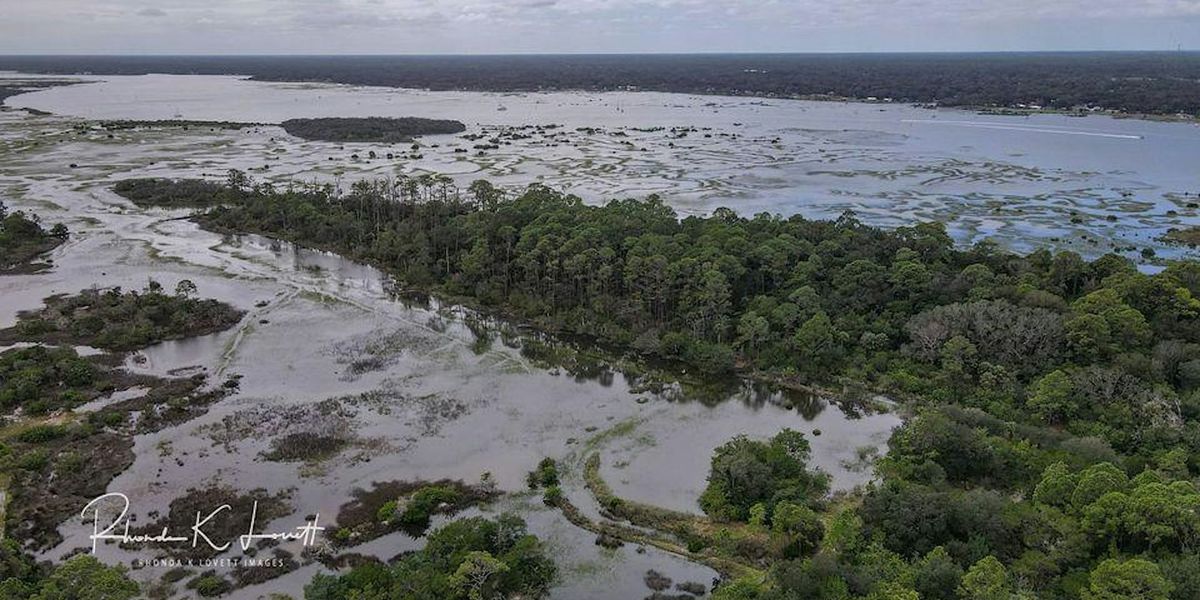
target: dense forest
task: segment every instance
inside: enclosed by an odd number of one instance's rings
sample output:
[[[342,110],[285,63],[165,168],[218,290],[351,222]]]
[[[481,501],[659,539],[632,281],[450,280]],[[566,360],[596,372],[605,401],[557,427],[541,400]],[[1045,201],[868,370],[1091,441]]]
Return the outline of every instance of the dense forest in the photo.
[[[543,598],[555,580],[557,569],[540,540],[527,532],[524,521],[512,515],[502,515],[494,519],[475,517],[452,521],[430,533],[423,549],[400,556],[389,566],[369,561],[340,575],[317,575],[304,591],[306,600],[340,600],[351,598],[362,600],[477,600],[496,598]]]
[[[345,194],[323,185],[282,189],[256,184],[236,170],[198,219],[206,227],[227,231],[253,231],[333,251],[383,267],[407,286],[432,290],[525,320],[545,330],[583,335],[646,355],[681,361],[715,374],[738,369],[791,381],[823,384],[851,379],[905,397],[977,407],[1000,417],[1062,427],[1076,434],[1102,437],[1121,449],[1149,452],[1148,442],[1165,447],[1192,434],[1183,414],[1200,378],[1200,263],[1178,262],[1156,275],[1144,275],[1127,259],[1111,254],[1089,263],[1074,253],[1040,250],[1021,257],[985,243],[957,249],[941,224],[928,223],[888,230],[863,225],[849,213],[832,222],[761,214],[749,219],[720,208],[711,216],[681,219],[657,197],[593,205],[538,185],[510,198],[482,180],[463,193],[436,177],[357,183]],[[152,180],[181,194],[210,189],[193,183]],[[176,204],[205,202],[163,192]]]
[[[139,595],[139,585],[128,577],[123,567],[108,567],[90,555],[77,555],[54,567],[37,563],[29,555],[21,553],[18,545],[10,539],[0,540],[0,600],[55,600],[76,599],[131,600]]]
[[[384,268],[408,286],[432,291],[526,321],[544,330],[585,335],[637,354],[678,361],[707,373],[738,371],[779,381],[823,385],[856,384],[895,396],[914,414],[892,437],[888,456],[877,465],[881,481],[852,503],[830,502],[820,477],[803,470],[806,445],[789,437],[768,442],[735,441],[718,451],[702,506],[713,519],[772,530],[777,520],[799,544],[763,578],[738,580],[716,589],[717,598],[1118,598],[1191,599],[1200,591],[1200,494],[1193,483],[1200,446],[1200,263],[1179,261],[1150,276],[1123,257],[1110,254],[1090,262],[1073,253],[1042,250],[1019,256],[986,243],[959,249],[936,222],[885,230],[864,225],[849,213],[832,222],[762,214],[747,219],[727,209],[681,220],[661,199],[617,200],[599,207],[538,185],[512,197],[481,181],[462,193],[436,176],[358,183],[344,193],[330,186],[258,184],[233,171],[216,195],[193,183],[142,182],[143,197],[169,197],[172,204],[208,205],[196,217],[203,226],[219,231],[256,232],[334,251]]]
[[[1200,535],[1200,494],[1190,462],[1194,452],[1183,446],[1159,453],[1151,462],[1117,452],[1100,438],[1072,436],[1059,428],[999,419],[979,409],[945,405],[925,408],[892,435],[887,456],[876,465],[879,480],[857,495],[830,499],[811,486],[799,493],[792,483],[806,472],[787,459],[804,454],[783,452],[777,439],[768,444],[735,440],[714,454],[708,490],[700,503],[711,516],[737,521],[785,543],[789,551],[762,575],[744,576],[717,587],[716,600],[1015,600],[1019,599],[1184,600],[1200,597],[1200,557],[1194,544]],[[734,487],[751,505],[722,516],[721,507],[704,501],[713,490]]]
[[[367,117],[369,118],[326,118],[290,119],[282,122],[281,126],[291,135],[308,140],[339,142],[359,142],[396,143],[411,142],[415,137],[437,134],[453,134],[465,131],[465,125],[459,121],[430,119],[413,117],[397,118]]]
[[[267,81],[311,81],[443,90],[503,91],[639,89],[670,92],[777,97],[809,97],[872,98],[956,106],[996,106],[1037,105],[1062,109],[1088,105],[1132,113],[1200,115],[1200,53],[1190,52],[1106,53],[843,54],[572,55],[490,56],[362,56],[288,57],[212,56],[206,57],[16,56],[0,57],[0,69],[42,73],[144,74],[149,73],[240,74]]]

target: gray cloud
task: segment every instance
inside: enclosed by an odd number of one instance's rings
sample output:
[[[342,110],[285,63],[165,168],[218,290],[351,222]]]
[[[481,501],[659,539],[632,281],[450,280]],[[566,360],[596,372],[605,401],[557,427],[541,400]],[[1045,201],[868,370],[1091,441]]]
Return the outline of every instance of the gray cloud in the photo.
[[[644,51],[735,51],[1095,49],[1200,47],[1200,0],[836,0],[172,0],[169,11],[146,6],[146,0],[44,0],[8,10],[0,23],[0,52],[206,52],[206,42],[219,52],[377,52]],[[148,18],[129,21],[130,14]]]

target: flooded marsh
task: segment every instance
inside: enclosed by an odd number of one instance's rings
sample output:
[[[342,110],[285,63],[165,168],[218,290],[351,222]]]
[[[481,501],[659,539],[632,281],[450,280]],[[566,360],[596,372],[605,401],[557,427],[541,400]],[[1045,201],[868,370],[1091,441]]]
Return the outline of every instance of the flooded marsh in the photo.
[[[1046,240],[1093,255],[1116,247],[1140,260],[1143,247],[1167,257],[1191,252],[1156,240],[1168,228],[1195,224],[1199,189],[1200,128],[1187,124],[1057,116],[993,117],[888,105],[738,99],[649,93],[486,94],[251,82],[231,77],[114,77],[9,98],[0,114],[0,201],[68,224],[74,235],[48,254],[52,270],[0,277],[0,329],[50,296],[102,285],[139,289],[152,278],[170,289],[187,278],[206,296],[247,312],[235,328],[199,337],[170,341],[130,353],[123,366],[131,373],[164,377],[206,374],[214,385],[232,379],[237,385],[195,419],[135,436],[128,465],[107,487],[136,499],[131,519],[138,528],[168,518],[189,489],[277,498],[262,525],[278,529],[316,514],[330,528],[356,492],[402,482],[452,480],[474,485],[486,476],[505,496],[463,509],[458,516],[516,511],[551,547],[561,566],[554,598],[643,598],[651,593],[642,579],[650,568],[678,582],[710,583],[716,571],[652,547],[606,549],[527,489],[526,474],[545,456],[563,464],[563,494],[589,518],[603,517],[582,479],[584,460],[598,452],[600,473],[617,496],[695,515],[713,450],[738,433],[764,439],[787,427],[805,433],[812,446],[812,465],[830,474],[835,491],[865,484],[899,417],[893,412],[842,410],[834,399],[739,384],[715,402],[679,386],[650,387],[618,368],[568,369],[531,356],[532,338],[475,321],[465,309],[397,299],[386,274],[338,256],[258,236],[222,235],[202,230],[180,210],[138,208],[109,189],[127,177],[218,177],[235,167],[266,181],[313,180],[336,182],[428,172],[449,175],[460,187],[479,177],[517,188],[536,182],[568,189],[590,202],[659,192],[681,214],[703,214],[724,205],[747,215],[763,211],[829,218],[851,209],[865,222],[887,225],[941,219],[960,242],[991,238],[1018,249]],[[83,119],[186,119],[276,123],[289,118],[323,116],[415,116],[462,120],[468,132],[399,145],[304,142],[269,124],[245,128],[163,127],[119,129],[79,126]],[[287,569],[264,581],[260,573],[217,572],[238,586],[227,597],[299,596],[314,573],[329,570],[320,553],[284,541]],[[411,533],[396,529],[354,546],[352,552],[385,560],[422,544]],[[90,526],[76,516],[58,526],[63,541],[40,554],[56,560],[89,545]],[[101,554],[110,563],[154,556],[111,544]],[[160,585],[170,568],[149,566],[133,571],[134,578]],[[86,412],[138,397],[133,389],[78,407]]]

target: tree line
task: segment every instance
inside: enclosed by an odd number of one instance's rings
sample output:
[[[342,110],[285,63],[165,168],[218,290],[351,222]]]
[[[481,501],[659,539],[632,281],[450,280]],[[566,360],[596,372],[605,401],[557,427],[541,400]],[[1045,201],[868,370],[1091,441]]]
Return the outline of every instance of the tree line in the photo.
[[[681,93],[782,97],[872,98],[950,106],[999,106],[1035,105],[1064,109],[1088,105],[1131,113],[1200,114],[1200,52],[1058,52],[1054,53],[610,55],[471,56],[177,57],[85,57],[19,56],[0,57],[0,69],[47,73],[143,74],[156,73],[247,75],[261,81],[311,81],[424,89],[510,92],[561,90],[613,91],[631,89]]]

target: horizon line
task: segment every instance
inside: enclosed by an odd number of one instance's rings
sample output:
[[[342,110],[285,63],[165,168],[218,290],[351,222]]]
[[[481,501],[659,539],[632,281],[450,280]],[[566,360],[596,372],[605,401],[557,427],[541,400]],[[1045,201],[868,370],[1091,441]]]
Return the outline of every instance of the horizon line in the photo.
[[[1040,50],[979,50],[869,51],[681,51],[659,52],[612,52],[600,51],[554,52],[438,53],[320,53],[316,54],[298,53],[33,53],[10,53],[0,52],[0,58],[92,58],[96,57],[115,58],[244,58],[322,58],[339,57],[356,58],[449,57],[571,56],[809,56],[854,55],[1014,55],[1055,54],[1059,55],[1080,54],[1192,54],[1200,53],[1199,48],[1158,49],[1112,49]]]

